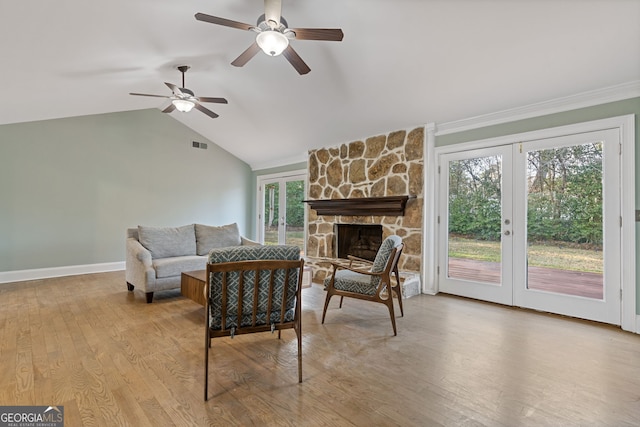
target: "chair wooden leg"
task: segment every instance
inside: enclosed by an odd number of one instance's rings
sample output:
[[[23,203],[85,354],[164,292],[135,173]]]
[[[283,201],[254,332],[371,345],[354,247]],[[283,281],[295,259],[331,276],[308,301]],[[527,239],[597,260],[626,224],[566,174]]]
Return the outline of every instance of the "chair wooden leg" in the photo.
[[[340,298],[339,308],[342,308],[343,301],[344,297],[342,295]]]
[[[398,301],[400,310],[401,312],[401,317],[403,317],[404,316],[403,309],[402,295],[401,292],[400,287],[398,287],[397,296]]]
[[[402,291],[402,287],[400,281],[398,269],[396,268],[394,272],[395,273],[397,285],[396,286],[397,291],[396,291],[400,309],[401,311],[401,316],[403,317],[404,315],[403,310]]]
[[[301,328],[301,324],[299,324],[295,329],[297,337],[298,353],[298,365],[299,383],[302,383],[302,349]]]
[[[210,340],[208,330],[205,335],[205,369],[204,392],[204,397],[205,403],[208,399],[208,367],[209,365],[208,360],[210,344]]]
[[[322,316],[322,320],[321,323],[324,324],[325,317],[326,313],[329,303],[330,299],[331,299],[332,295],[330,292],[327,292]]]
[[[393,304],[393,297],[389,298],[385,304],[388,307],[392,325],[394,334],[394,336],[397,336],[396,324],[395,319]]]

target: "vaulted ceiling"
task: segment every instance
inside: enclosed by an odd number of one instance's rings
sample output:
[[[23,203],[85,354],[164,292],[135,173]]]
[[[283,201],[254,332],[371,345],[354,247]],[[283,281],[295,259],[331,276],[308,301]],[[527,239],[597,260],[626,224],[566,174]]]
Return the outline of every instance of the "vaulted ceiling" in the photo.
[[[229,105],[206,105],[221,116],[213,120],[197,111],[186,113],[174,112],[170,115],[256,168],[303,160],[308,149],[340,144],[372,135],[434,122],[453,121],[640,80],[640,0],[283,0],[282,13],[291,27],[343,28],[343,42],[293,41],[292,45],[312,70],[301,77],[282,56],[271,58],[260,52],[241,69],[229,64],[256,38],[253,33],[197,21],[193,16],[198,12],[253,24],[264,11],[263,0],[113,0],[102,2],[87,0],[23,0],[0,2],[0,72],[4,102],[0,103],[0,124],[168,106],[164,99],[129,96],[129,92],[170,94],[164,82],[181,84],[177,65],[190,65],[185,84],[199,96],[225,97]]]

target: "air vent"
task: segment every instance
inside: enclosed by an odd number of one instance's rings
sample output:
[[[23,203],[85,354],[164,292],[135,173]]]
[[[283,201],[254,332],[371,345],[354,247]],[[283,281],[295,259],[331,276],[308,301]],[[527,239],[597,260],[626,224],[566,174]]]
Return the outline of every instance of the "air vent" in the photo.
[[[194,148],[207,149],[207,145],[206,143],[196,142],[198,141],[193,141],[192,143],[192,147]]]

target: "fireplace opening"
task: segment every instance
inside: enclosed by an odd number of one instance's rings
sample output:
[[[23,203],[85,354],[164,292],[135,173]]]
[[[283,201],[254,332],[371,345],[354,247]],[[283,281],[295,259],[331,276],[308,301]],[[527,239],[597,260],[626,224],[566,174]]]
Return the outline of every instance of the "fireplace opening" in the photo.
[[[336,256],[339,258],[346,258],[350,255],[373,261],[382,242],[382,225],[376,224],[334,224]]]

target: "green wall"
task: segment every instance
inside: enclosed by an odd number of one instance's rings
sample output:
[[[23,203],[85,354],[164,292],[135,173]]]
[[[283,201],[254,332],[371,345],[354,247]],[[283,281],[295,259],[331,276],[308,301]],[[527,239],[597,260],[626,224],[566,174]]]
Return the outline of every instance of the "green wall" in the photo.
[[[5,125],[0,126],[0,272],[125,261],[125,228],[139,225],[162,226],[177,226],[196,222],[215,225],[237,222],[243,234],[250,233],[252,175],[249,166],[171,117],[155,109],[143,110]],[[192,148],[192,141],[208,143],[208,150]]]
[[[635,114],[635,187],[636,191],[635,200],[635,208],[639,210],[640,192],[640,97],[610,103],[527,119],[456,133],[444,135],[436,137],[435,146],[442,146],[485,139],[572,124],[626,115]],[[640,226],[636,222],[636,266],[640,260]],[[636,275],[636,312],[640,315],[640,275]]]

